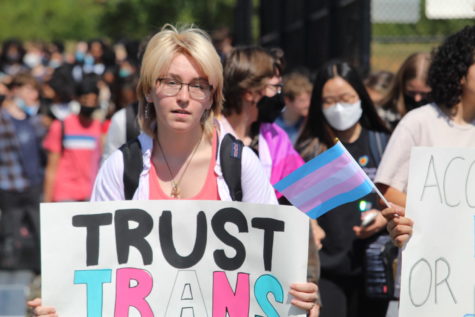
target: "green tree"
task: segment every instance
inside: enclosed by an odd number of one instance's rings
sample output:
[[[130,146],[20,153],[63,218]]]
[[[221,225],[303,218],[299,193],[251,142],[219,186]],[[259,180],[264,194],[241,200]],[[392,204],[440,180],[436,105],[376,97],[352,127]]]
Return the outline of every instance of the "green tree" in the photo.
[[[233,11],[236,0],[93,0],[0,0],[0,41],[13,37],[25,40],[69,40],[88,39],[98,37],[108,37],[115,40],[125,37],[135,39],[140,39],[147,35],[159,30],[164,23],[179,24],[193,24],[210,31],[219,26],[233,26]]]
[[[15,37],[24,40],[44,40],[46,41],[58,39],[63,40],[85,39],[102,35],[98,28],[98,22],[103,10],[102,5],[98,4],[96,0],[50,0],[46,1],[38,0],[2,0],[0,3],[0,40],[4,40],[7,38]]]
[[[110,0],[105,3],[104,13],[100,25],[101,29],[108,35],[114,39],[124,38],[123,37],[139,39],[158,30],[164,23],[179,24],[193,24],[210,31],[219,26],[225,25],[232,26],[233,11],[235,0],[176,0],[172,1],[166,0]]]

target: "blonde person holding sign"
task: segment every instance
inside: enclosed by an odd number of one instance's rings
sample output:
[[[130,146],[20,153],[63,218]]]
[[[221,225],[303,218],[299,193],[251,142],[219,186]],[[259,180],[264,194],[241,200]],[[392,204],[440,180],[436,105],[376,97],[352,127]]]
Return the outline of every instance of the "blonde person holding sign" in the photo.
[[[398,125],[389,142],[376,176],[376,181],[382,188],[384,194],[387,199],[405,207],[407,191],[410,155],[412,147],[418,146],[435,147],[439,146],[456,147],[475,147],[475,25],[463,29],[447,38],[443,44],[433,52],[431,65],[429,69],[428,82],[432,89],[431,96],[434,103],[423,106],[408,113]],[[406,217],[403,208],[390,208],[383,211],[383,215],[389,220],[387,228],[395,244],[400,247],[408,240],[412,232],[412,220]]]
[[[143,58],[138,86],[139,108],[139,119],[143,133],[138,137],[143,161],[143,169],[140,174],[137,188],[131,196],[133,200],[166,199],[221,200],[231,201],[231,193],[223,177],[220,164],[219,149],[223,136],[214,118],[220,112],[223,101],[223,78],[221,62],[206,33],[198,28],[187,28],[179,30],[167,24],[163,29],[149,40]],[[250,149],[243,148],[241,162],[242,201],[258,203],[273,204],[277,203],[274,191],[263,171],[258,159]],[[123,153],[116,150],[104,163],[97,177],[92,194],[92,201],[125,200],[123,176],[129,166],[124,166]],[[300,283],[291,285],[292,304],[309,312],[309,316],[315,317],[319,314],[315,302],[317,295],[317,286],[312,283]],[[30,302],[36,316],[56,316],[55,308],[42,306],[39,299]]]

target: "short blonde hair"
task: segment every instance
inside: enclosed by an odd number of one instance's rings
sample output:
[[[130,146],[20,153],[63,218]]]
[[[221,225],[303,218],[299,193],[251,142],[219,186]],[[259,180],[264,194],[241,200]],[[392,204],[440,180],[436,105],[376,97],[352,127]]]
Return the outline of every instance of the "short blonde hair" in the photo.
[[[161,31],[154,35],[147,43],[143,56],[137,90],[139,105],[138,117],[141,128],[144,132],[153,137],[156,137],[156,120],[153,106],[148,109],[151,113],[150,116],[145,116],[145,110],[147,103],[145,96],[151,93],[155,86],[157,78],[165,76],[173,59],[179,54],[184,54],[189,56],[200,66],[200,70],[206,75],[209,83],[212,87],[212,106],[209,114],[202,123],[205,130],[209,133],[212,126],[214,116],[217,116],[221,111],[224,98],[223,95],[223,71],[220,59],[207,33],[199,28],[191,27],[184,27],[179,29],[169,24],[167,24],[162,27]]]
[[[288,98],[290,101],[294,101],[296,97],[302,94],[307,93],[311,95],[313,86],[309,78],[305,75],[301,73],[297,72],[292,72],[284,77],[283,81],[284,85],[283,90],[284,96]]]

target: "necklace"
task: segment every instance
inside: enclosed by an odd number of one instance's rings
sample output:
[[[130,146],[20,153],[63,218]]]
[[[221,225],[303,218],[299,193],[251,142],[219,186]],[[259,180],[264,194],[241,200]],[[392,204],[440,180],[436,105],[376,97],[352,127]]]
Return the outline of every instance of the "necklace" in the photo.
[[[170,197],[178,199],[179,197],[180,199],[180,191],[178,187],[185,174],[187,169],[191,162],[195,153],[201,142],[202,136],[201,136],[198,143],[197,144],[193,150],[191,154],[187,160],[186,164],[181,175],[177,181],[176,182],[174,178],[171,169],[164,152],[158,139],[157,140],[158,145],[160,150],[161,151],[168,170],[170,174],[171,179],[172,189],[170,195]]]

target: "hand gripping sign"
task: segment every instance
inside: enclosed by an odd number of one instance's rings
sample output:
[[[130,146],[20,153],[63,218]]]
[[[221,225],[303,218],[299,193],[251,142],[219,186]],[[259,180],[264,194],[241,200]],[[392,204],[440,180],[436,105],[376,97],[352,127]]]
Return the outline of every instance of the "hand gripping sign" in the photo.
[[[453,317],[475,316],[475,243],[475,148],[428,148],[420,147],[412,150],[410,167],[406,215],[414,221],[413,234],[402,253],[402,264],[400,310],[399,316],[438,317],[455,316]]]
[[[113,202],[41,204],[42,269],[43,303],[48,306],[55,306],[60,316],[168,316],[232,316],[305,316],[304,312],[290,305],[289,284],[297,282],[306,282],[308,239],[308,218],[293,207],[225,202],[195,201],[121,201]]]

